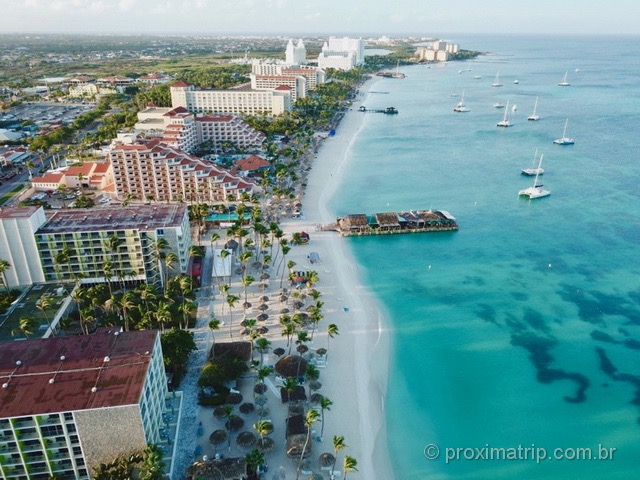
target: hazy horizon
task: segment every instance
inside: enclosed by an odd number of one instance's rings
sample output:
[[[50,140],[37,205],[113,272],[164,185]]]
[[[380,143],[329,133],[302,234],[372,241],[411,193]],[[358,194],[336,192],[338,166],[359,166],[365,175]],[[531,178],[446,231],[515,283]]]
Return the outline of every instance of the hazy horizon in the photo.
[[[460,0],[454,3],[443,0],[403,0],[394,3],[357,0],[346,2],[338,0],[61,0],[22,0],[3,5],[3,33],[34,34],[58,33],[79,34],[121,34],[233,36],[270,35],[381,35],[396,36],[405,35],[434,36],[445,32],[449,34],[569,34],[636,35],[640,33],[640,4],[627,0],[617,0],[601,5],[586,4],[577,0],[543,0],[525,5],[509,4],[495,0],[484,1]]]

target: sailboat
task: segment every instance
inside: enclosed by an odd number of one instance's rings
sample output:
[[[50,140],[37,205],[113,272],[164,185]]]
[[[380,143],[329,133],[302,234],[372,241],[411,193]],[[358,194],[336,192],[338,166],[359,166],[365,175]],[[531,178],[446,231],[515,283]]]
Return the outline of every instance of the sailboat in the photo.
[[[565,123],[563,134],[563,135],[560,139],[555,139],[553,143],[560,145],[572,145],[575,143],[573,138],[567,137],[566,134],[568,123],[568,118]]]
[[[542,184],[538,185],[538,180],[539,172],[535,177],[534,181],[533,186],[519,191],[518,196],[526,196],[530,199],[534,199],[544,197],[550,195],[551,192],[542,188],[543,186]],[[538,165],[538,169],[541,169],[542,160],[544,159],[542,153]]]
[[[528,117],[527,118],[528,121],[538,121],[540,117],[539,116],[537,113],[538,96],[536,99],[534,105],[533,113]]]
[[[531,168],[522,169],[521,173],[524,175],[529,176],[540,175],[544,174],[544,169],[540,167],[534,167],[534,166],[536,162],[537,158],[538,149],[536,149],[534,155],[533,163]]]
[[[490,85],[493,87],[500,87],[504,86],[500,83],[499,75],[499,72],[497,72],[496,76],[493,83]]]
[[[464,102],[464,99],[465,91],[463,90],[460,102],[453,108],[454,113],[455,112],[467,112],[471,111],[469,109]]]
[[[405,78],[405,74],[400,72],[399,69],[399,59],[397,62],[396,72],[392,74],[392,77],[395,78],[399,79],[403,79]]]
[[[504,115],[503,120],[499,121],[497,124],[498,127],[508,127],[512,126],[512,124],[509,119],[508,117],[509,111],[509,101],[507,101],[506,107],[504,111]]]
[[[562,79],[558,84],[560,86],[569,86],[571,85],[569,81],[568,80],[568,70],[567,70],[564,75]]]

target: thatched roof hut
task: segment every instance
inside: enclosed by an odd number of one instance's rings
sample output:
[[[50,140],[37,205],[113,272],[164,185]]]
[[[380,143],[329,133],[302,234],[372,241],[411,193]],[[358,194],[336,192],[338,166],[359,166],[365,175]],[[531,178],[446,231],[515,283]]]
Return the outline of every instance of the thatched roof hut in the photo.
[[[303,401],[307,399],[307,398],[304,386],[298,385],[294,389],[290,391],[283,387],[282,386],[280,390],[281,396],[281,400],[283,404],[293,401]]]
[[[352,214],[338,219],[337,222],[340,230],[350,232],[366,231],[368,228],[368,220],[367,215],[363,214]]]
[[[374,214],[375,220],[379,228],[386,229],[399,229],[400,225],[397,213],[389,212],[387,213],[378,213]]]
[[[188,477],[192,480],[242,480],[246,478],[247,465],[245,458],[223,458],[219,459],[213,459],[202,462],[197,462],[190,466],[187,472]]]
[[[307,361],[299,355],[286,355],[278,360],[275,365],[275,371],[280,375],[287,377],[297,377],[303,375],[306,371],[307,365]]]

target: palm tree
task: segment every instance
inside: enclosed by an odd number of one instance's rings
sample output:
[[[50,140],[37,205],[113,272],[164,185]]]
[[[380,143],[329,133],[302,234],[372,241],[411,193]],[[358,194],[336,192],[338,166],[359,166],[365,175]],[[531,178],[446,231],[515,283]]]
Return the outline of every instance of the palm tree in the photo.
[[[247,294],[247,289],[255,280],[256,279],[252,276],[248,275],[247,276],[243,276],[242,280],[242,284],[244,287],[244,302],[243,306],[245,314],[246,316],[246,305],[248,301]]]
[[[268,352],[269,348],[271,344],[271,341],[263,337],[261,337],[256,340],[255,344],[257,349],[260,353],[260,364],[263,365],[264,363],[264,353]]]
[[[47,323],[52,335],[55,336],[55,333],[51,327],[51,323],[47,314],[47,310],[52,306],[52,302],[49,297],[41,296],[36,303],[36,307],[42,312],[45,319]]]
[[[300,457],[297,468],[296,476],[296,480],[298,480],[300,475],[303,460],[310,438],[312,424],[319,420],[319,414],[316,409],[311,409],[306,412],[305,419],[304,423],[307,431],[306,437]]]
[[[6,270],[10,269],[11,267],[10,263],[6,260],[2,259],[0,259],[0,277],[8,295],[10,294],[10,292],[7,280],[5,274]]]
[[[186,330],[189,325],[189,319],[197,309],[197,304],[192,301],[184,301],[179,307],[180,313],[181,311],[184,324],[180,327]]]
[[[335,337],[333,336],[339,335],[339,329],[337,325],[335,324],[329,324],[327,327],[327,352],[329,349],[329,340]]]
[[[343,460],[343,472],[344,470],[343,480],[345,480],[347,476],[347,473],[352,472],[356,472],[358,471],[356,467],[357,465],[357,461],[355,458],[348,455],[345,455],[344,459]]]
[[[238,301],[239,301],[239,297],[235,295],[228,294],[226,298],[226,303],[228,304],[229,308],[229,314],[230,318],[229,325],[229,329],[230,337],[233,337],[232,330],[232,318],[233,308]]]
[[[229,452],[231,449],[231,424],[230,420],[233,415],[233,406],[229,404],[227,404],[222,406],[223,416],[226,420],[225,425],[228,431],[228,436],[227,434],[228,440],[228,444]]]
[[[306,368],[305,375],[306,379],[309,383],[312,381],[316,381],[319,379],[320,375],[320,370],[313,364],[309,363]],[[311,388],[309,385],[309,389],[311,392]],[[309,398],[311,395],[309,391],[309,393]]]
[[[330,410],[333,403],[330,399],[324,396],[321,396],[319,404],[321,408],[321,428],[320,439],[322,439],[324,427],[324,411],[326,410]]]
[[[253,423],[253,427],[260,436],[262,442],[264,440],[264,436],[272,433],[274,429],[273,425],[270,421],[266,420],[260,420],[254,424]]]
[[[111,252],[113,257],[115,257],[117,264],[116,262],[117,274],[118,278],[122,278],[122,271],[121,258],[119,252],[120,247],[124,244],[125,240],[121,238],[114,234],[105,241],[105,245]]]
[[[124,323],[124,327],[125,331],[129,331],[130,327],[130,316],[129,312],[136,307],[136,297],[134,293],[130,291],[127,291],[121,296],[119,301],[117,302],[117,306],[120,310],[122,314],[122,318]]]
[[[170,304],[167,302],[159,301],[156,307],[155,317],[157,321],[160,326],[161,332],[163,332],[166,324],[170,322],[172,318],[170,308]]]
[[[14,336],[21,333],[28,339],[30,335],[33,335],[35,330],[38,325],[37,321],[34,317],[28,316],[24,316],[19,318],[19,324],[18,328],[12,330],[11,333]]]
[[[344,436],[334,436],[332,440],[334,449],[334,462],[332,468],[331,479],[335,478],[334,477],[335,466],[337,462],[337,457],[339,452],[348,446],[344,443]]]
[[[208,324],[208,326],[211,332],[212,344],[212,356],[216,355],[215,354],[215,337],[213,332],[216,331],[220,330],[221,323],[219,319],[213,318],[212,317]]]
[[[288,354],[290,355],[293,342],[291,342],[291,337],[296,333],[296,329],[294,324],[291,322],[287,322],[282,325],[282,336],[286,336],[287,338],[287,345],[289,348]]]
[[[163,287],[165,284],[164,272],[163,270],[162,261],[165,257],[165,251],[168,247],[168,243],[166,239],[162,238],[158,238],[152,245],[152,254],[156,261],[156,264],[160,278],[160,282]]]

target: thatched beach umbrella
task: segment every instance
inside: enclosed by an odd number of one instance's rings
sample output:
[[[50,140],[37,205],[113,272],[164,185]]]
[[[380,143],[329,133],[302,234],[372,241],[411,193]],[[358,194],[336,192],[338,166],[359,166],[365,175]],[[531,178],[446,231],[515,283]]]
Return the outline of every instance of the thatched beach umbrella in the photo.
[[[264,303],[265,301],[266,303],[269,299],[270,298],[266,295],[264,295],[260,297],[259,300]]]
[[[254,404],[250,402],[245,402],[240,405],[239,410],[242,414],[249,414],[253,412],[254,412],[255,408]]]
[[[324,356],[327,352],[327,349],[326,349],[322,347],[316,349],[316,354],[320,356]]]
[[[280,314],[287,314],[291,311],[289,309],[285,307],[280,310]]]
[[[270,278],[270,274],[269,274],[265,272],[266,273],[262,273],[259,278],[261,279],[259,280],[265,280]]]
[[[296,347],[296,349],[297,351],[302,354],[308,351],[309,349],[309,347],[307,345],[301,344]]]
[[[274,354],[279,357],[283,355],[285,353],[285,349],[280,347],[278,347],[273,350],[273,352]]]
[[[251,303],[247,301],[242,304],[243,308],[249,309],[252,305]]]
[[[284,294],[281,294],[278,299],[282,304],[288,300],[288,296]]]
[[[262,264],[262,263],[258,261],[255,261],[251,263],[251,266],[254,268],[261,268]]]
[[[239,274],[238,275],[242,274],[243,270],[243,268],[238,268],[235,270],[235,274]]]
[[[258,310],[263,311],[263,312],[269,309],[269,306],[266,304],[264,303],[258,306]]]
[[[266,437],[264,438],[258,439],[256,446],[258,449],[264,453],[271,451],[273,449],[275,445],[275,441],[271,438]]]
[[[227,395],[226,399],[226,403],[233,404],[239,404],[242,402],[243,398],[242,394],[236,392],[232,392]]]
[[[263,394],[267,391],[267,387],[266,384],[262,383],[257,383],[254,387],[253,389],[254,393],[259,395]]]
[[[262,325],[256,328],[256,332],[262,335],[266,334],[269,330],[267,326]]]
[[[251,330],[249,328],[245,327],[244,327],[240,329],[239,332],[241,336],[248,335],[250,334]]]
[[[322,383],[316,380],[313,380],[309,382],[309,387],[310,389],[315,391],[321,389],[322,387]]]
[[[300,309],[304,306],[304,302],[298,300],[294,302],[292,306],[296,309]]]
[[[213,445],[219,445],[223,443],[227,440],[228,436],[228,432],[226,430],[220,429],[213,432],[212,432],[209,438],[210,443]]]
[[[213,412],[213,416],[218,419],[221,419],[225,417],[227,415],[223,406],[219,406],[215,408]]]
[[[324,397],[322,394],[318,393],[313,393],[310,398],[310,402],[313,404],[318,404]]]
[[[265,313],[262,313],[257,316],[257,320],[261,322],[266,321],[269,317],[269,315]]]
[[[319,463],[321,467],[331,467],[334,465],[335,459],[334,455],[332,453],[328,452],[323,452],[319,457]]]
[[[230,419],[225,423],[225,427],[230,431],[237,431],[241,429],[244,425],[244,420],[240,417],[236,415],[232,415],[228,418]]]
[[[256,435],[252,432],[248,431],[244,431],[239,433],[236,439],[236,443],[239,447],[246,448],[250,447],[256,444],[256,439],[257,441]]]
[[[282,376],[287,377],[296,377],[301,375],[306,371],[307,365],[307,361],[299,355],[286,355],[278,360],[275,365],[275,371]]]

